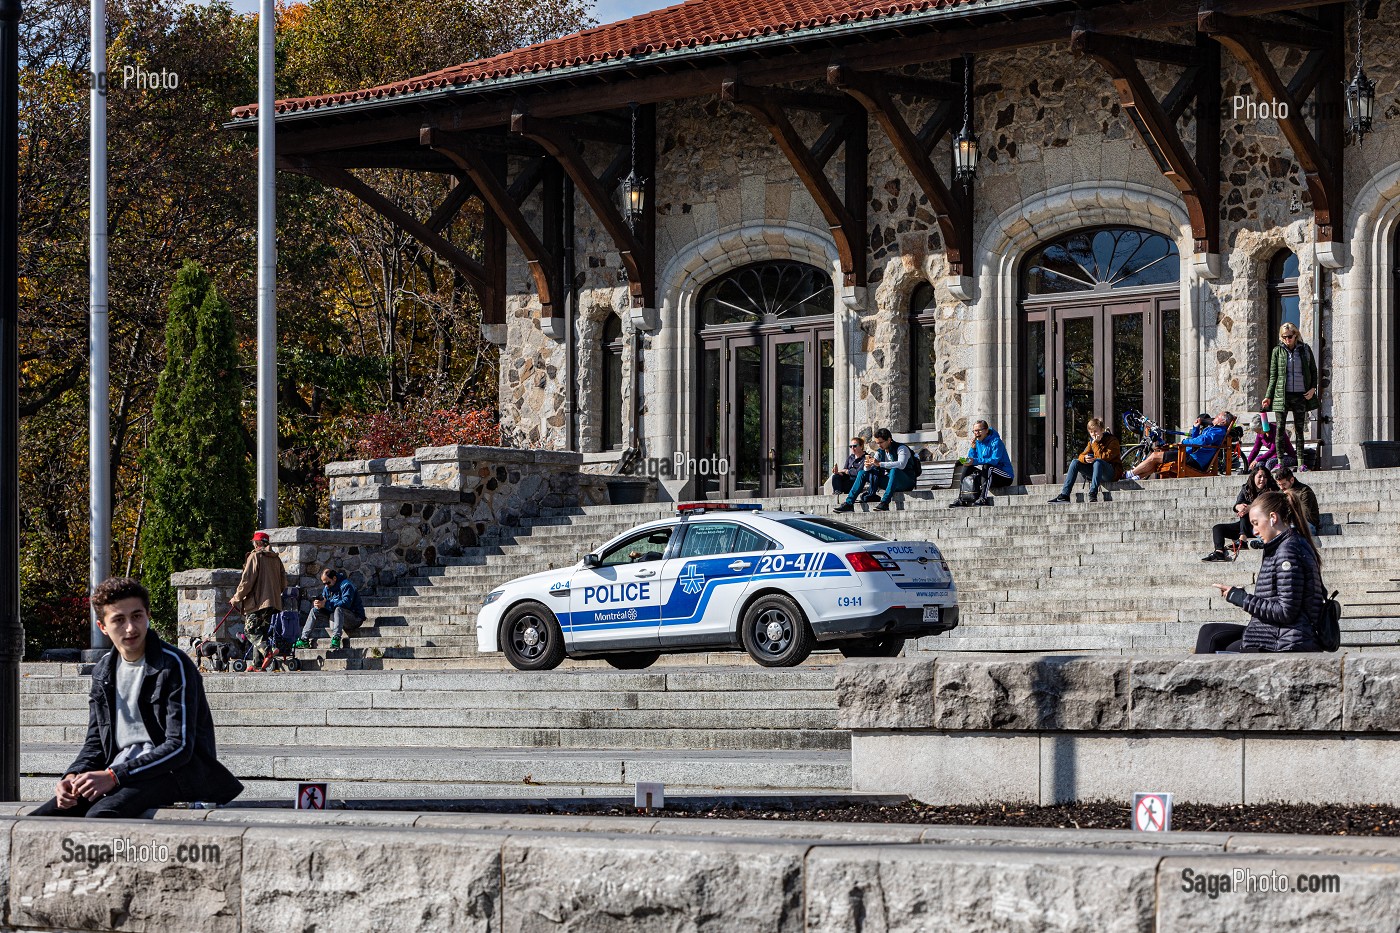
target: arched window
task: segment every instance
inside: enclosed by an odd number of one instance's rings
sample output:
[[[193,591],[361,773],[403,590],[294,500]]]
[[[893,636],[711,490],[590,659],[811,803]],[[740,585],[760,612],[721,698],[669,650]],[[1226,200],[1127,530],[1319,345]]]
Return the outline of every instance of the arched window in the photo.
[[[936,425],[937,383],[935,331],[937,309],[933,287],[928,282],[918,284],[911,295],[909,312],[910,378],[910,408],[909,431],[933,430]]]
[[[706,327],[738,324],[759,325],[776,323],[787,319],[814,316],[830,316],[833,308],[833,290],[830,275],[809,265],[791,261],[769,261],[746,266],[730,273],[709,286],[702,292],[699,303],[701,324]]]
[[[1299,269],[1299,258],[1289,250],[1283,250],[1274,256],[1270,264],[1268,284],[1269,329],[1265,346],[1271,346],[1277,339],[1279,328],[1285,323],[1291,323],[1301,330],[1298,283]]]
[[[620,317],[610,313],[603,328],[602,341],[604,404],[603,409],[603,434],[602,441],[604,449],[619,449],[624,446],[622,410],[623,348],[622,326]]]
[[[1101,228],[1075,232],[1048,243],[1030,256],[1025,267],[1024,291],[1028,297],[1173,284],[1179,280],[1179,253],[1174,242],[1161,234],[1133,228]]]

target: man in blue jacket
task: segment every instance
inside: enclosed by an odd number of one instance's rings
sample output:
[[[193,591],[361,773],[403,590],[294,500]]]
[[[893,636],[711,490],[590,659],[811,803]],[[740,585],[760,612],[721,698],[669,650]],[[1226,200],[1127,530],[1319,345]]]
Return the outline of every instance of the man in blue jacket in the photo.
[[[35,809],[33,816],[132,818],[179,801],[210,801],[226,804],[242,792],[242,785],[217,759],[213,720],[198,669],[187,655],[162,641],[149,627],[149,597],[144,587],[132,578],[111,578],[101,583],[90,597],[100,630],[113,642],[113,649],[95,663],[91,677],[89,729],[83,747],[56,786],[54,798]]]
[[[950,504],[949,508],[993,504],[989,491],[1011,485],[1014,478],[1014,469],[1004,444],[998,433],[984,420],[978,420],[973,427],[973,442],[963,463],[960,481],[961,495]]]
[[[1199,472],[1206,472],[1226,440],[1229,425],[1234,421],[1234,415],[1228,411],[1221,411],[1214,418],[1208,427],[1183,439],[1180,446],[1187,449],[1186,457]],[[1169,446],[1156,449],[1137,466],[1125,474],[1125,480],[1141,480],[1154,475],[1159,471],[1164,460],[1173,447]]]
[[[322,571],[320,578],[323,585],[321,596],[313,601],[313,606],[304,625],[301,635],[294,647],[298,648],[315,647],[310,633],[319,626],[327,624],[331,634],[330,649],[341,649],[346,627],[352,630],[358,629],[365,619],[365,610],[358,591],[345,575],[331,568],[327,568]]]

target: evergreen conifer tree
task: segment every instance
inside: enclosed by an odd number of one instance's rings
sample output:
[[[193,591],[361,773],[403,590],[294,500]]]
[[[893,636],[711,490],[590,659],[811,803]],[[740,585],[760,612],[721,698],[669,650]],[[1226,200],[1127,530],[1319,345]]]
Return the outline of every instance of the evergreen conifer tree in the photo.
[[[200,267],[188,260],[177,274],[169,301],[166,335],[166,361],[153,403],[151,433],[143,459],[148,485],[148,516],[142,536],[144,578],[152,599],[152,622],[164,637],[172,638],[176,630],[176,605],[170,575],[190,568],[240,567],[255,524],[252,479],[241,423],[242,386],[237,371],[236,337],[232,314]]]

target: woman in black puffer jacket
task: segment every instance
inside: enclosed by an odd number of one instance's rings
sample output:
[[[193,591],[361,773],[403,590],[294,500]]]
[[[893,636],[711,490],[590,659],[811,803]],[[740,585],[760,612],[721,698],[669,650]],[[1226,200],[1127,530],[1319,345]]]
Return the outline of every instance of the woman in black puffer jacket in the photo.
[[[1214,623],[1201,627],[1195,653],[1234,652],[1292,652],[1321,650],[1315,640],[1314,624],[1320,617],[1325,597],[1320,571],[1320,560],[1305,521],[1292,497],[1282,492],[1268,492],[1257,496],[1248,513],[1254,532],[1264,543],[1264,554],[1254,594],[1226,584],[1214,584],[1230,602],[1251,614],[1249,625]]]

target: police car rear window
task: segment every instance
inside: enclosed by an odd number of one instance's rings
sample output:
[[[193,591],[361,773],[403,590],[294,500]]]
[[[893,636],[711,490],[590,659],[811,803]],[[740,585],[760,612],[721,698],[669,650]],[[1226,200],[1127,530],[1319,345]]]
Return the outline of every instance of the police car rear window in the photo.
[[[832,519],[814,518],[789,518],[779,519],[780,523],[810,536],[824,543],[831,543],[855,541],[884,541],[889,539]]]

